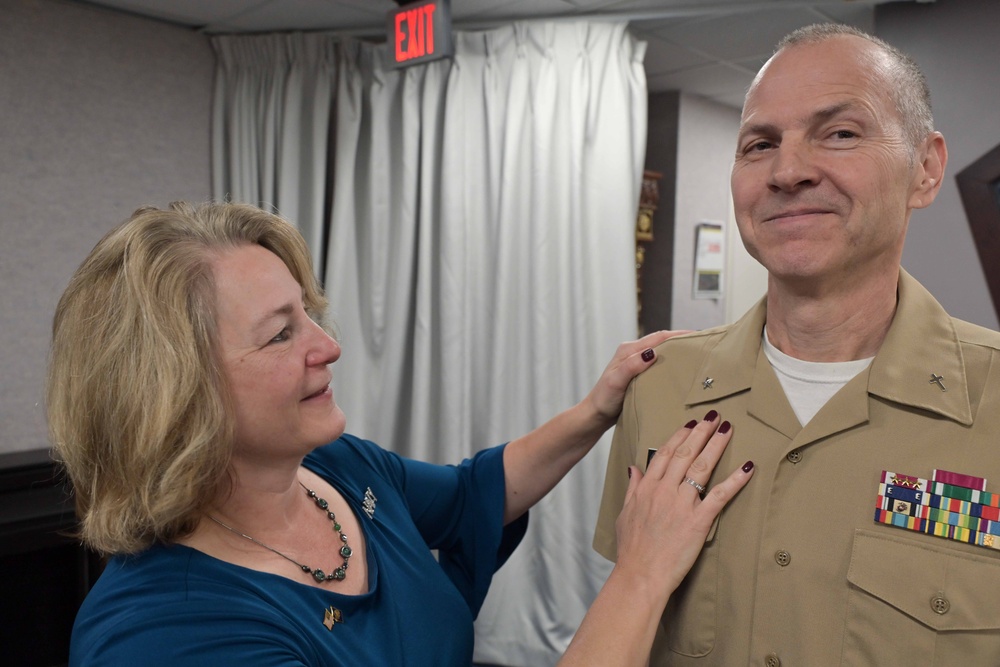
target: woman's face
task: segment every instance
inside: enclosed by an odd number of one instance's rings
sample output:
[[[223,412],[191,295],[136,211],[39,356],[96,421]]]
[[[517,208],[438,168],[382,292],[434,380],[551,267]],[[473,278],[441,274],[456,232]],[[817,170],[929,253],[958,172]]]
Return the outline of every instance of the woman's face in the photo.
[[[263,460],[284,457],[299,458],[313,449],[336,439],[345,431],[345,417],[335,401],[329,385],[332,376],[328,365],[339,359],[341,348],[305,311],[302,288],[279,257],[259,245],[245,245],[219,254],[212,263],[216,285],[218,331],[223,367],[229,383],[236,414],[236,457]]]

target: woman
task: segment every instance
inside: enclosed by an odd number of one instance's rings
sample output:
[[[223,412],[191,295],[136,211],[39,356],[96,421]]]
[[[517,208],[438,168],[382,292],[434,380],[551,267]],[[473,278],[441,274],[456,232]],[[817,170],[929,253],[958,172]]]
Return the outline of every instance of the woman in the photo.
[[[341,347],[321,326],[326,304],[311,267],[305,242],[290,223],[253,207],[229,204],[175,205],[166,211],[142,209],[100,241],[73,277],[55,312],[47,407],[53,441],[74,485],[83,540],[96,551],[113,556],[79,612],[73,635],[70,664],[469,665],[472,653],[472,623],[494,574],[523,536],[527,510],[550,490],[616,420],[628,381],[652,361],[651,347],[670,336],[661,332],[622,346],[585,400],[524,437],[482,452],[455,468],[409,461],[344,432],[345,420],[331,393],[329,366],[340,357]],[[626,505],[623,542],[630,545],[629,524],[655,508],[681,503],[649,482],[666,479],[674,494],[696,490],[674,477],[701,453],[701,469],[712,469],[727,437],[715,435],[715,421],[680,432],[645,482]],[[696,534],[747,479],[739,470],[719,487],[713,502],[688,499],[686,510],[664,514],[696,537],[681,540],[695,555],[700,547]],[[603,598],[609,613],[617,608],[615,593],[633,592],[634,577],[618,577]],[[646,542],[639,538],[636,550],[624,549],[625,572],[644,561]],[[591,636],[603,639],[604,623]]]

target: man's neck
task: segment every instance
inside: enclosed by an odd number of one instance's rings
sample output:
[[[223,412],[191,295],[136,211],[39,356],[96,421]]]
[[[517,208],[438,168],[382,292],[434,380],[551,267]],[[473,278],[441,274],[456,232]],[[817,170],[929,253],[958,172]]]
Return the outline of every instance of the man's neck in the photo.
[[[878,351],[891,324],[896,308],[898,273],[888,277],[860,282],[856,286],[841,282],[824,286],[812,286],[808,289],[791,288],[772,276],[769,281],[767,301],[767,335],[772,344],[787,355],[806,361],[823,362],[841,362],[873,357]]]

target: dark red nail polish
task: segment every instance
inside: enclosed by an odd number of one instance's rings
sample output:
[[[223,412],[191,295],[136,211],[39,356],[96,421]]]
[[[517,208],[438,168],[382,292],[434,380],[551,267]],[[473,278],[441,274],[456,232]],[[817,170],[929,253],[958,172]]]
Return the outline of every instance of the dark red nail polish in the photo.
[[[654,351],[650,348],[642,351],[641,357],[643,361],[648,362],[652,360],[654,356]]]
[[[723,434],[728,433],[731,428],[731,423],[728,421],[724,421],[720,426],[717,433]]]
[[[705,415],[704,420],[710,422],[715,420],[718,416],[717,410],[711,410]]]
[[[747,461],[742,467],[743,472],[748,473],[754,468],[754,463],[751,461]]]
[[[697,421],[692,419],[683,426],[688,429],[692,429],[696,426],[698,422]]]

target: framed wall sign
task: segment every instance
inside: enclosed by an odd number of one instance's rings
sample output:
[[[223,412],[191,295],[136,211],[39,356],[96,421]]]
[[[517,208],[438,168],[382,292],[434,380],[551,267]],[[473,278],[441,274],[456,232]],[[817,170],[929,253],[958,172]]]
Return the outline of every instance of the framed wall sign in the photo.
[[[718,223],[699,223],[696,228],[696,241],[692,299],[719,299],[722,295],[722,285],[725,257],[723,252],[724,242],[723,226]]]

